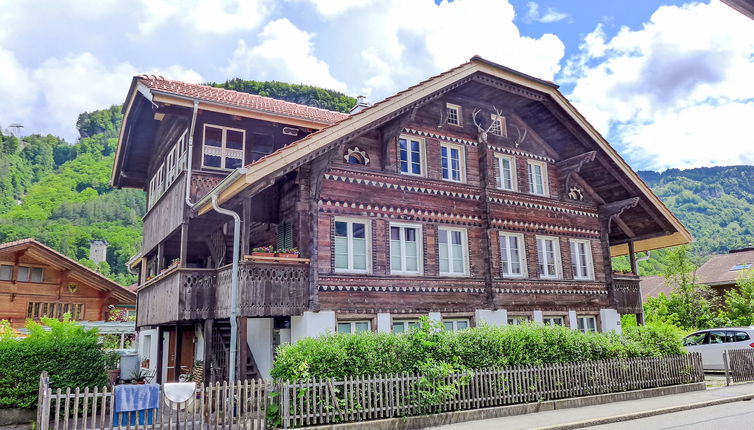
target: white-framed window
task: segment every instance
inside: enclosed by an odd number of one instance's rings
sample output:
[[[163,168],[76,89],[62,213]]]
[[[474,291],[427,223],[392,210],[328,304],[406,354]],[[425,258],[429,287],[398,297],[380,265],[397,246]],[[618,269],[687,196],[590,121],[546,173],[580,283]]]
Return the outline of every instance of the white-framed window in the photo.
[[[560,315],[556,316],[550,315],[546,315],[544,316],[543,317],[543,324],[553,326],[565,326],[565,316]]]
[[[508,325],[519,325],[524,324],[529,322],[530,320],[528,316],[508,316],[507,321]]]
[[[5,280],[3,281],[7,281],[12,280],[13,266],[11,265],[2,264],[1,266],[0,264],[0,281]]]
[[[571,264],[573,276],[574,279],[585,280],[594,280],[594,271],[592,254],[591,249],[591,242],[588,240],[574,239],[570,239]]]
[[[547,196],[549,195],[548,188],[548,176],[546,163],[532,160],[527,160],[528,169],[529,191],[533,195]]]
[[[410,330],[419,328],[420,324],[418,320],[392,320],[392,333],[405,333]]]
[[[337,333],[342,334],[353,334],[363,332],[369,332],[371,329],[371,323],[368,319],[363,321],[339,321],[337,324]]]
[[[498,154],[494,157],[497,165],[497,188],[512,191],[517,191],[517,179],[515,161],[514,157],[505,155]]]
[[[369,272],[371,248],[371,223],[367,220],[359,219],[335,218],[335,272],[348,272],[365,273]]]
[[[424,176],[424,141],[418,138],[405,136],[400,136],[398,143],[399,161],[400,172],[404,174],[419,176]]]
[[[465,182],[465,160],[464,147],[457,145],[443,143],[441,146],[441,169],[442,179],[455,182]]]
[[[559,279],[561,276],[561,271],[560,252],[559,241],[557,237],[541,236],[537,236],[537,251],[539,274],[540,278],[553,279]]]
[[[215,125],[205,124],[203,131],[203,146],[202,167],[231,170],[244,166],[245,130]]]
[[[408,274],[417,275],[422,273],[423,267],[422,230],[421,225],[394,223],[390,223],[390,270],[391,274]]]
[[[43,282],[44,269],[39,267],[35,267],[19,266],[17,274],[17,281],[22,282],[32,282],[39,283]]]
[[[439,227],[438,230],[439,254],[439,269],[440,275],[468,275],[468,256],[467,233],[466,229],[461,228]]]
[[[501,257],[501,273],[503,277],[514,278],[526,277],[527,273],[526,266],[526,255],[524,235],[520,233],[499,232],[499,241]]]
[[[506,120],[504,116],[500,116],[495,114],[491,114],[491,119],[492,123],[491,124],[490,133],[499,136],[503,136],[503,137],[507,136],[507,131]]]
[[[166,183],[170,185],[177,174],[176,157],[176,149],[174,146],[168,153],[165,161],[166,167]]]
[[[470,327],[470,320],[467,318],[456,318],[452,319],[443,319],[442,322],[445,330],[453,331],[457,331],[464,330]]]
[[[451,125],[462,126],[462,113],[461,106],[449,103],[446,104],[447,118],[447,123]]]
[[[577,316],[577,324],[578,330],[585,333],[590,332],[597,332],[597,325],[595,316]]]

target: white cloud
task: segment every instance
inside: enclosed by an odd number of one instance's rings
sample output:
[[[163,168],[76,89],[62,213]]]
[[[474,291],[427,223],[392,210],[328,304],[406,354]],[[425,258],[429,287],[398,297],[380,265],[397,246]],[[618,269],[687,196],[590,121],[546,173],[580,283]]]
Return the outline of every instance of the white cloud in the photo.
[[[225,34],[241,30],[251,30],[259,26],[267,18],[274,4],[268,0],[142,0],[141,4],[143,8],[141,20],[138,25],[139,30],[143,35],[148,35],[158,28],[175,20],[194,30],[206,33]]]
[[[569,60],[564,76],[575,84],[570,97],[589,121],[615,143],[623,145],[625,153],[642,167],[660,168],[742,163],[750,159],[754,142],[748,129],[754,111],[754,27],[748,19],[719,2],[707,4],[688,4],[681,7],[661,6],[639,31],[623,28],[609,40],[600,25],[584,39],[580,57]]]
[[[351,9],[361,8],[374,2],[376,0],[308,0],[315,8],[318,14],[325,18],[332,18],[340,15]]]
[[[261,42],[250,48],[244,40],[239,41],[227,70],[228,76],[236,76],[248,79],[261,80],[269,80],[274,79],[294,83],[299,83],[319,86],[340,91],[346,91],[346,85],[331,75],[328,64],[316,57],[313,50],[313,34],[301,30],[288,20],[283,18],[268,23],[259,36]]]
[[[535,2],[527,2],[527,13],[524,19],[524,22],[530,22],[551,23],[563,20],[570,16],[566,13],[560,12],[550,7],[546,9],[545,13],[540,15],[539,5]]]
[[[0,61],[3,65],[3,79],[0,79],[0,99],[5,101],[0,105],[0,121],[5,126],[13,122],[18,122],[24,125],[25,133],[53,133],[74,142],[77,136],[75,125],[78,115],[83,112],[99,109],[123,102],[132,76],[142,72],[161,75],[175,79],[196,82],[202,81],[201,76],[195,72],[179,66],[139,71],[127,61],[109,66],[89,52],[68,55],[61,58],[49,58],[36,67],[29,68],[19,64],[12,52],[0,48]]]

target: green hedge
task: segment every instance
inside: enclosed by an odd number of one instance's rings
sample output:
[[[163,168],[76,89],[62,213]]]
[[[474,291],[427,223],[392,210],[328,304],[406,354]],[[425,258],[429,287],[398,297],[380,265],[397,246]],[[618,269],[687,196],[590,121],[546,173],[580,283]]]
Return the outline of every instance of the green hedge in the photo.
[[[448,331],[423,319],[421,328],[402,335],[369,332],[351,335],[326,335],[315,339],[309,338],[279,348],[271,373],[273,377],[291,380],[312,377],[327,377],[340,378],[345,376],[425,371],[428,363],[451,363],[454,369],[471,369],[500,366],[571,362],[617,358],[660,356],[684,354],[680,332],[669,326],[627,327],[622,334],[610,333],[583,333],[565,328],[532,324],[498,327],[485,326],[456,332]]]
[[[18,340],[0,335],[0,408],[21,407],[36,407],[40,373],[45,369],[49,374],[51,388],[56,388],[104,386],[107,381],[105,369],[105,355],[94,330],[85,330],[69,320],[60,321],[44,319],[43,323],[49,327],[49,332],[40,325],[32,322],[26,325],[30,333],[28,337]]]

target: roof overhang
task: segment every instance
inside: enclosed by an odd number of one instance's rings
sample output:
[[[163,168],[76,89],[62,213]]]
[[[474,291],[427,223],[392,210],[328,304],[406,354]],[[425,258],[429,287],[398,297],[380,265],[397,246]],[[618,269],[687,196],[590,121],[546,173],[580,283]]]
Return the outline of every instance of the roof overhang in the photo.
[[[635,242],[635,250],[643,251],[690,243],[694,239],[685,227],[640,178],[615,150],[558,90],[556,85],[550,82],[535,78],[475,56],[469,62],[436,76],[367,108],[342,121],[310,135],[256,162],[242,175],[218,194],[218,203],[226,202],[248,186],[267,180],[277,172],[291,165],[298,165],[310,154],[320,152],[330,145],[369,127],[387,116],[419,102],[457,81],[481,72],[542,93],[548,96],[568,115],[576,122],[608,157],[615,163],[618,168],[636,187],[641,197],[658,210],[676,230],[671,234],[661,234]],[[611,247],[611,255],[616,256],[628,254],[628,245],[622,244]],[[212,208],[210,202],[197,207],[198,214],[208,213]]]

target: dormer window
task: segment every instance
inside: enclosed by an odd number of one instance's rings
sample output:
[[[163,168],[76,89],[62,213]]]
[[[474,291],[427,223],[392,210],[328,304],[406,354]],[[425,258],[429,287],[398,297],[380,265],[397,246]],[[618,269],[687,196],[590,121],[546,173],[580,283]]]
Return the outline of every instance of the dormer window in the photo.
[[[446,104],[447,116],[447,123],[451,125],[462,126],[461,106],[453,104],[448,103]]]
[[[202,167],[230,170],[243,167],[244,159],[245,130],[206,124],[204,125],[203,145],[203,150]]]

